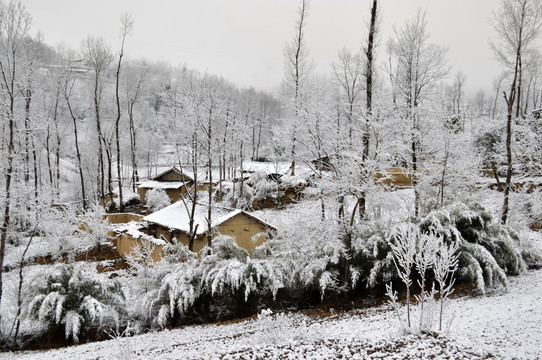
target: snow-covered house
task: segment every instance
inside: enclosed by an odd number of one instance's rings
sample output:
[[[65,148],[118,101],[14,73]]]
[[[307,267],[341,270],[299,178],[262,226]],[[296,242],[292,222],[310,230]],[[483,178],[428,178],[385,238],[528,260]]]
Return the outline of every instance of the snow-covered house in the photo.
[[[163,189],[169,197],[172,203],[180,199],[181,196],[186,193],[187,189],[194,184],[194,179],[177,168],[173,167],[155,176],[151,179],[143,182],[138,186],[137,191],[139,195],[141,204],[146,205],[146,192],[152,189]]]
[[[286,162],[273,162],[251,161],[245,160],[240,167],[237,168],[237,178],[242,177],[247,180],[251,175],[256,174],[265,175],[268,180],[278,180],[285,174],[289,171],[290,165],[292,163]]]
[[[211,211],[211,237],[221,234],[235,237],[238,245],[250,252],[257,246],[261,245],[267,238],[268,230],[274,230],[274,227],[257,217],[242,210],[229,208],[213,203]],[[179,201],[142,219],[148,223],[148,234],[158,239],[163,239],[169,242],[174,238],[189,247],[189,243],[191,206]],[[192,232],[195,236],[192,250],[197,252],[207,245],[208,215],[208,208],[206,204],[197,203],[194,211]]]

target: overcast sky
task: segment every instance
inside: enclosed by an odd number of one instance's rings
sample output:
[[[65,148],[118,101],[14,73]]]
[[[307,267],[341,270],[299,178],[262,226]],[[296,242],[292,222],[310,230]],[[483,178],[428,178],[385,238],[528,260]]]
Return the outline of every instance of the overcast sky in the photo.
[[[77,49],[85,36],[103,36],[116,52],[120,44],[120,16],[128,12],[134,18],[134,30],[126,45],[126,54],[131,58],[142,58],[155,61],[166,61],[174,65],[186,63],[188,67],[222,76],[241,86],[251,86],[263,90],[274,90],[281,83],[283,62],[282,57],[284,44],[293,37],[298,1],[289,0],[49,0],[22,0],[33,18],[32,32],[42,31],[46,43],[53,45],[63,42]],[[421,8],[425,9],[431,41],[449,47],[448,58],[453,74],[459,70],[466,74],[468,91],[472,93],[482,88],[489,90],[493,79],[502,70],[491,54],[488,42],[493,33],[489,20],[497,0],[381,0],[382,27],[378,61],[384,61],[385,43],[393,33],[393,27],[398,28]],[[330,63],[335,60],[340,49],[345,46],[353,51],[358,50],[365,36],[365,25],[369,18],[370,0],[312,0],[306,27],[307,43],[319,73],[330,73]]]

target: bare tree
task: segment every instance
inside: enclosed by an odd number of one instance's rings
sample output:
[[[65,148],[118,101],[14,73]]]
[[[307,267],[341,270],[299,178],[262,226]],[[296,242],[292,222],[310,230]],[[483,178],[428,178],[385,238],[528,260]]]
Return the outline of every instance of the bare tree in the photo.
[[[137,149],[137,136],[135,122],[134,109],[141,96],[142,90],[142,86],[146,76],[148,68],[146,63],[144,61],[136,67],[128,67],[126,73],[126,84],[127,112],[129,120],[130,146],[132,174],[132,187],[135,192],[136,184],[139,180],[137,156],[136,157]]]
[[[72,99],[77,91],[75,89],[77,81],[76,77],[73,73],[74,55],[72,51],[67,50],[64,54],[61,54],[61,61],[63,74],[62,75],[63,84],[62,85],[62,92],[73,124],[74,142],[76,152],[77,164],[79,174],[81,191],[81,199],[83,207],[83,210],[87,210],[88,206],[86,197],[85,186],[85,182],[79,141],[79,137],[77,123],[80,119],[81,115],[77,114],[72,105]]]
[[[353,55],[348,49],[344,48],[338,53],[338,59],[332,66],[335,78],[344,92],[347,108],[344,112],[348,123],[348,144],[350,149],[352,149],[353,145],[352,141],[353,135],[355,103],[362,89],[361,85],[362,67],[361,57],[359,54]]]
[[[498,77],[493,80],[493,88],[495,92],[495,97],[494,97],[492,109],[491,114],[491,119],[495,119],[497,109],[498,101],[499,98],[501,94],[500,94],[502,83],[506,77],[506,73],[502,72]]]
[[[113,59],[111,52],[104,39],[100,38],[88,37],[83,42],[81,46],[81,50],[84,58],[93,73],[93,97],[97,138],[98,161],[97,176],[97,184],[99,184],[99,195],[103,198],[105,194],[105,175],[103,150],[105,145],[105,139],[102,128],[100,113],[100,108],[101,96],[103,88],[102,79],[106,70]]]
[[[299,114],[302,102],[302,89],[313,68],[309,58],[309,52],[306,43],[304,33],[304,29],[308,12],[309,4],[309,0],[302,0],[298,10],[298,18],[295,27],[295,36],[284,48],[285,67],[284,74],[283,85],[293,113],[289,120],[292,126],[291,135],[291,155],[292,159],[291,168],[291,176],[295,175],[295,166],[297,135],[297,118]]]
[[[491,43],[492,48],[497,57],[506,67],[512,71],[512,79],[509,92],[503,92],[507,107],[506,145],[507,157],[507,171],[501,220],[504,225],[507,221],[509,210],[509,198],[513,165],[512,152],[512,122],[514,106],[516,102],[516,118],[520,117],[522,77],[522,61],[523,57],[538,36],[542,25],[542,3],[537,0],[501,0],[501,6],[494,14],[492,23],[498,39],[498,43]]]
[[[449,69],[445,59],[447,49],[443,47],[428,42],[429,35],[426,30],[427,23],[423,12],[419,11],[414,18],[406,22],[400,30],[395,32],[395,39],[389,42],[388,49],[390,56],[390,66],[389,71],[393,87],[405,103],[399,104],[404,111],[404,115],[410,126],[410,151],[412,171],[412,180],[415,196],[415,216],[418,217],[420,213],[420,192],[418,188],[419,162],[421,139],[419,106],[424,99],[428,97],[429,87],[447,74]]]
[[[119,93],[119,85],[121,64],[124,53],[124,46],[126,38],[129,35],[133,28],[133,19],[128,14],[124,14],[121,18],[121,45],[116,73],[116,80],[115,93],[117,108],[117,115],[115,125],[116,151],[117,172],[119,193],[119,211],[123,212],[124,208],[123,204],[122,187],[121,156],[120,150],[119,127],[121,115],[121,107]]]

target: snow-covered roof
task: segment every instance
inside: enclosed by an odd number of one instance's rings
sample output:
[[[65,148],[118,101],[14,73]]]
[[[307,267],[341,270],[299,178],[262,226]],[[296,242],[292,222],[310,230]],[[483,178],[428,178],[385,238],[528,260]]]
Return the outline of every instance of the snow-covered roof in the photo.
[[[149,215],[143,218],[144,221],[154,223],[170,229],[180,230],[189,233],[189,222],[190,218],[189,213],[185,205],[182,201],[178,201],[167,207]],[[253,215],[242,210],[229,208],[213,203],[211,216],[212,220],[211,228],[214,228],[241,213],[263,224],[268,227],[274,228],[263,220]],[[206,204],[197,203],[194,216],[194,226],[197,226],[196,235],[204,234],[208,227],[207,221],[208,209]],[[191,206],[187,203],[190,210]]]
[[[287,162],[269,162],[247,161],[243,161],[243,172],[248,173],[263,172],[267,175],[272,174],[285,174],[289,170],[291,163]],[[237,170],[239,171],[242,169],[240,168]]]
[[[141,222],[129,221],[131,222],[115,225],[113,227],[113,231],[117,234],[126,234],[134,238],[148,241],[156,245],[165,245],[166,243],[165,241],[146,234],[140,231],[143,226]]]
[[[185,183],[183,182],[162,182],[151,180],[142,183],[138,186],[139,188],[154,189],[178,189],[185,185]]]

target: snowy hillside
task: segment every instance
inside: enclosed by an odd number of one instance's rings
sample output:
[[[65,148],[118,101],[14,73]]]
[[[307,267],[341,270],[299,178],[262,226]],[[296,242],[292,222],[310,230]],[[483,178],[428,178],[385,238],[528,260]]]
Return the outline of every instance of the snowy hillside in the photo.
[[[347,359],[380,358],[410,359],[416,358],[459,359],[483,359],[487,358],[510,359],[534,359],[542,357],[542,333],[539,328],[542,318],[542,269],[510,279],[508,291],[499,291],[488,296],[474,297],[462,297],[451,300],[447,312],[456,315],[449,335],[436,338],[430,335],[402,335],[396,318],[388,305],[342,313],[285,313],[263,316],[238,322],[218,325],[191,326],[128,338],[123,338],[48,351],[0,354],[0,359],[116,359],[120,358],[157,359],[324,359],[340,358]]]

